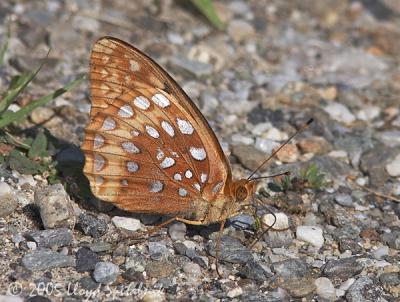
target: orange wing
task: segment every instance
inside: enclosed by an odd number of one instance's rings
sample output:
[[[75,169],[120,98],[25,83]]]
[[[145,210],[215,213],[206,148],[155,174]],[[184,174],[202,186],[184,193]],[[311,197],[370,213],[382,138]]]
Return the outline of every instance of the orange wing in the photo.
[[[107,36],[97,41],[91,53],[90,77],[92,105],[89,124],[86,129],[85,141],[82,146],[86,159],[84,171],[89,180],[93,193],[99,198],[113,203],[119,207],[133,212],[180,213],[188,209],[190,200],[202,198],[211,202],[224,192],[224,185],[231,180],[231,169],[215,135],[205,119],[190,99],[173,79],[158,65],[151,59],[134,47],[120,40]]]

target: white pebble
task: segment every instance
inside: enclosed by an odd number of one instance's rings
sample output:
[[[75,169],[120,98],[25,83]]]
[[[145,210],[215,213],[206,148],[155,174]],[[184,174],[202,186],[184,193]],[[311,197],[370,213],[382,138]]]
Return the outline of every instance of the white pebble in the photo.
[[[322,247],[324,243],[323,231],[321,227],[315,226],[298,226],[296,230],[296,236],[298,240],[304,241],[309,243],[318,248]]]
[[[288,216],[284,213],[275,213],[276,221],[273,215],[269,213],[270,214],[267,214],[263,215],[262,220],[263,224],[267,227],[269,227],[273,224],[272,229],[280,231],[281,230],[285,230],[289,228],[289,223]]]
[[[336,298],[336,291],[333,284],[332,283],[329,279],[325,277],[322,277],[315,280],[316,290],[316,292],[320,297],[329,301],[334,301]]]
[[[389,174],[391,176],[396,177],[400,176],[400,154],[398,154],[393,161],[389,162],[386,166],[386,170]]]
[[[6,183],[4,182],[0,182],[0,197],[7,195],[14,193],[13,192],[12,188]]]
[[[243,289],[241,287],[237,287],[235,288],[234,288],[229,291],[228,290],[227,296],[230,298],[234,298],[239,296],[243,294]]]
[[[132,218],[126,217],[114,216],[112,219],[113,224],[118,228],[121,229],[128,231],[134,232],[140,229],[141,228],[141,224],[140,220]]]
[[[340,103],[334,102],[330,102],[327,106],[323,108],[329,115],[332,119],[346,124],[349,124],[355,121],[355,117],[348,108],[344,105]]]
[[[288,134],[285,133],[276,128],[272,128],[268,130],[265,135],[265,138],[275,141],[282,141],[287,139],[288,138]]]

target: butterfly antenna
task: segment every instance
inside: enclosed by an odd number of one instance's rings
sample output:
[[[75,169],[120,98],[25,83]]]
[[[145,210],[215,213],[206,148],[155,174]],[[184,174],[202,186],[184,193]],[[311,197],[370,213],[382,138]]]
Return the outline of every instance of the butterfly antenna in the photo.
[[[269,208],[265,207],[270,214],[274,217],[274,220],[272,224],[267,227],[264,231],[253,240],[249,247],[251,250],[257,242],[271,229],[272,229],[275,224],[277,219],[276,216]],[[260,199],[258,197],[257,200],[262,206],[262,203]],[[261,224],[263,224],[262,221]]]
[[[251,173],[247,179],[247,181],[251,181],[252,180],[252,176],[256,173],[268,162],[284,147],[298,134],[308,127],[313,121],[313,119],[311,118],[304,124],[293,134],[282,144],[275,150],[273,152],[269,157],[265,160]]]

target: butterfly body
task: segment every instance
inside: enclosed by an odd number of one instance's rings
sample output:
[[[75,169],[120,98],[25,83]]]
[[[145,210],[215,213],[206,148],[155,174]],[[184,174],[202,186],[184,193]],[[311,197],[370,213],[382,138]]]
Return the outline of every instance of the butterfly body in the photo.
[[[90,60],[90,83],[92,103],[89,123],[86,129],[85,139],[81,147],[85,154],[84,172],[90,182],[91,190],[98,198],[110,202],[123,209],[133,212],[167,214],[184,219],[195,224],[206,224],[222,221],[239,213],[245,204],[250,204],[255,190],[255,183],[244,180],[233,181],[229,163],[213,131],[197,107],[173,79],[158,64],[134,47],[116,38],[105,37],[98,40],[93,48]]]

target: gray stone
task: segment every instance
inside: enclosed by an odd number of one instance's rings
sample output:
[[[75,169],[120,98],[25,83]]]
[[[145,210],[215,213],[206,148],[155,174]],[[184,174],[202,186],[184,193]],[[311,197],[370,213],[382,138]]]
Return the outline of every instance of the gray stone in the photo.
[[[200,78],[200,77],[207,76],[211,74],[213,70],[213,66],[211,64],[205,63],[202,62],[189,59],[182,56],[176,56],[171,59],[171,63],[177,67],[178,67]]]
[[[169,253],[165,243],[163,242],[154,242],[152,241],[148,243],[149,253],[150,253],[150,257],[155,260],[160,260],[163,258],[167,258],[168,254]]]
[[[400,276],[399,272],[390,272],[388,273],[382,273],[379,277],[380,282],[385,286],[395,286],[400,285]]]
[[[186,225],[184,223],[178,222],[176,222],[169,225],[168,230],[170,236],[173,241],[184,241],[187,229]]]
[[[93,277],[97,282],[105,284],[111,283],[115,281],[119,275],[119,267],[113,263],[109,262],[100,262],[96,263],[95,268],[93,273]]]
[[[91,249],[84,248],[80,248],[76,253],[76,270],[79,272],[91,271],[95,269],[95,265],[99,262],[100,262],[100,259],[98,255],[90,250]]]
[[[353,207],[353,200],[351,195],[349,194],[340,193],[336,195],[334,199],[336,203],[337,203],[342,206],[347,207]]]
[[[221,236],[221,242],[219,254],[219,258],[220,260],[232,263],[245,263],[253,259],[251,251],[238,240],[232,237],[228,236]],[[209,241],[206,246],[208,253],[214,257],[216,256],[216,243],[217,239]]]
[[[93,215],[85,213],[83,213],[79,215],[78,223],[78,227],[87,235],[91,236],[94,238],[98,238],[104,235],[107,231],[108,227],[107,228],[107,223],[102,219],[100,219]]]
[[[265,268],[259,263],[253,260],[249,261],[248,261],[240,271],[240,273],[244,275],[246,278],[262,282],[267,280],[267,278],[272,277],[272,273],[269,271],[265,270]]]
[[[380,301],[383,297],[383,290],[375,278],[371,278],[368,276],[362,276],[355,281],[350,287],[347,292],[346,296],[347,302],[357,302],[361,301],[366,302],[371,302]]]
[[[188,262],[183,265],[183,270],[186,274],[188,277],[197,278],[201,274],[201,270],[200,266],[196,263],[190,262]]]
[[[242,229],[250,229],[254,226],[255,222],[255,220],[253,216],[246,214],[242,214],[229,218],[229,223],[233,225],[235,228]]]
[[[31,232],[26,235],[27,240],[32,240],[36,242],[39,248],[49,248],[54,247],[69,246],[72,242],[73,238],[72,231],[66,228],[61,228],[57,229],[53,229]]]
[[[381,238],[383,243],[388,245],[391,248],[395,249],[400,250],[400,231],[394,231],[390,233],[385,233],[381,235]]]
[[[76,220],[72,202],[69,197],[62,184],[56,184],[43,188],[38,188],[35,192],[34,198],[36,204],[39,208],[40,214],[43,224],[46,229],[57,228],[64,228],[62,227],[73,229]]]
[[[232,154],[236,157],[237,157],[241,164],[246,168],[252,171],[256,169],[262,162],[262,161],[266,159],[266,154],[263,152],[259,150],[252,145],[245,145],[242,144],[238,145],[234,145],[232,149]],[[263,167],[265,168],[261,168],[260,172],[266,171],[264,170],[267,168]]]
[[[351,257],[335,260],[331,260],[326,263],[322,268],[322,274],[327,277],[331,280],[336,284],[337,284],[359,274],[363,269],[362,264],[358,262],[356,257]]]
[[[63,255],[54,251],[46,249],[39,249],[41,250],[36,250],[26,255],[22,259],[22,264],[28,269],[32,271],[39,271],[53,268],[58,267],[68,267],[75,266],[75,261],[74,257],[70,256]]]

